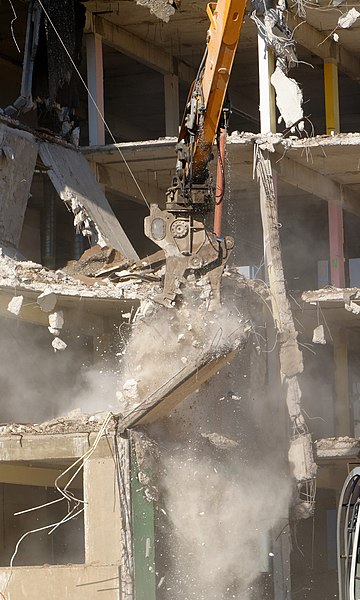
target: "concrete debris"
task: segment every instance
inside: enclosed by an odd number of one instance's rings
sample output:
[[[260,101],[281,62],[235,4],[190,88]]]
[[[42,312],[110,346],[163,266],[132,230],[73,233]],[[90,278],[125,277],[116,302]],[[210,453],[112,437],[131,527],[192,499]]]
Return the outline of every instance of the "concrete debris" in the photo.
[[[337,23],[339,27],[344,28],[349,28],[356,22],[360,15],[360,11],[359,13],[355,8],[351,8],[348,12],[340,16]]]
[[[99,245],[95,245],[84,252],[78,261],[71,261],[64,269],[65,272],[71,275],[81,274],[89,277],[103,275],[110,273],[119,268],[126,268],[134,262],[124,258],[117,250],[107,247],[100,247]]]
[[[193,289],[189,286],[181,304],[175,312],[158,305],[149,319],[137,319],[130,338],[122,358],[122,378],[119,382],[118,398],[122,415],[121,428],[126,428],[139,424],[143,425],[168,414],[185,398],[232,360],[236,354],[244,349],[252,330],[248,313],[253,305],[258,305],[250,286],[261,287],[260,285],[246,280],[233,271],[228,270],[223,279],[223,292],[228,301],[214,313],[209,313],[206,309],[206,301],[201,299],[201,288],[196,283]],[[134,387],[134,404],[131,403],[131,397],[124,398],[124,383],[133,379],[137,381]],[[232,305],[236,298],[236,308]],[[242,313],[238,314],[240,304]]]
[[[30,189],[37,157],[37,143],[32,135],[16,129],[11,129],[0,123],[0,195],[1,199],[0,212],[0,242],[18,249],[21,236],[25,213],[30,193]]]
[[[11,290],[12,295],[15,288],[22,292],[28,292],[36,294],[36,298],[43,293],[48,293],[49,289],[59,298],[65,296],[87,298],[99,298],[128,299],[140,301],[147,299],[152,292],[155,294],[160,292],[159,281],[150,282],[124,280],[114,283],[108,279],[99,281],[80,276],[78,280],[61,270],[51,271],[36,263],[24,260],[17,260],[9,256],[0,247],[0,288]]]
[[[63,313],[62,311],[59,311],[49,314],[49,325],[51,328],[61,330],[64,324],[64,318]]]
[[[318,459],[339,458],[357,458],[360,454],[360,440],[355,438],[345,437],[336,437],[321,439],[315,442],[316,455]]]
[[[54,434],[73,433],[82,433],[87,434],[98,431],[108,414],[107,412],[103,412],[92,415],[85,414],[75,410],[65,415],[40,423],[22,423],[6,424],[0,425],[0,436],[19,435],[29,434],[30,435]],[[115,421],[111,421],[109,427],[109,431],[115,429]]]
[[[352,314],[359,315],[360,313],[360,305],[351,300],[350,303],[345,303],[345,309],[349,312],[354,313]]]
[[[85,157],[79,152],[54,144],[42,142],[39,146],[39,153],[42,160],[47,169],[47,173],[61,199],[65,202],[68,208],[73,212],[77,225],[85,235],[91,235],[93,243],[106,244],[110,247],[118,249],[122,254],[132,260],[137,260],[138,256],[113,212],[107,199],[100,188],[96,179]]]
[[[37,299],[37,303],[40,307],[43,312],[49,312],[53,311],[56,305],[57,300],[57,296],[56,295],[52,290],[51,288],[47,288],[39,295]]]
[[[159,500],[159,493],[157,483],[159,464],[159,450],[157,445],[151,438],[147,436],[145,432],[140,430],[135,430],[131,432],[131,439],[133,448],[136,456],[136,460],[139,471],[138,472],[138,478],[139,482],[143,487],[136,491],[143,494],[146,500],[150,502]]]
[[[297,333],[290,303],[284,283],[285,281],[278,224],[278,210],[276,194],[274,188],[271,162],[268,155],[264,156],[261,150],[257,151],[255,167],[260,187],[260,202],[264,239],[267,239],[267,257],[269,268],[269,278],[273,315],[279,335],[280,347],[279,355],[281,379],[286,395],[286,402],[291,423],[294,441],[301,437],[302,441],[294,442],[294,449],[290,450],[294,454],[297,442],[300,453],[305,453],[306,479],[302,474],[301,467],[297,466],[298,457],[289,456],[294,462],[294,476],[296,487],[296,503],[299,507],[297,515],[309,516],[313,513],[315,506],[315,485],[316,465],[314,461],[311,440],[301,406],[301,400],[302,394],[299,382],[299,376],[304,370],[303,357],[297,339]]]
[[[60,329],[57,329],[50,326],[48,326],[48,329],[51,334],[57,337],[60,335],[61,331]]]
[[[323,325],[319,325],[313,330],[313,334],[312,341],[313,343],[325,345],[326,343],[324,329]]]
[[[303,482],[316,478],[317,466],[313,459],[313,452],[311,434],[305,434],[296,438],[291,441],[288,454],[290,466],[293,474],[297,482]]]
[[[125,414],[138,405],[140,401],[139,388],[138,381],[133,378],[129,378],[122,384],[122,389],[116,392],[116,396],[119,403],[119,410],[121,414]]]
[[[165,22],[169,22],[170,17],[174,15],[176,8],[180,7],[181,0],[136,0],[137,5],[145,6],[149,8],[151,14],[153,14],[158,18]]]
[[[58,351],[63,351],[67,348],[67,344],[62,340],[59,337],[55,337],[52,341],[52,347],[53,347],[55,352]]]
[[[298,374],[302,373],[304,368],[303,364],[303,360],[302,353],[299,347],[297,340],[297,333],[292,333],[288,335],[288,339],[281,344],[280,351],[280,355],[281,373],[290,379]]]
[[[303,111],[302,107],[303,97],[301,90],[298,84],[294,79],[290,78],[278,67],[277,67],[271,77],[271,82],[276,92],[276,103],[280,113],[279,123],[280,122],[284,121],[286,126],[291,128],[296,123],[297,128],[301,131],[304,129],[304,122],[300,120],[303,118]]]
[[[234,448],[240,445],[238,442],[220,434],[216,433],[201,433],[201,436],[206,439],[212,444],[218,448],[222,450],[226,450]]]
[[[17,316],[18,316],[21,310],[24,298],[21,294],[12,298],[7,307],[7,310],[11,313]]]

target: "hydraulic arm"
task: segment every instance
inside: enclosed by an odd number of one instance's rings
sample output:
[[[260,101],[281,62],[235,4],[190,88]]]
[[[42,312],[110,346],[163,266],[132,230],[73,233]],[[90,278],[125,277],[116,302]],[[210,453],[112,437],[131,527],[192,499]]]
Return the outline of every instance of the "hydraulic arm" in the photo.
[[[166,270],[162,302],[169,307],[173,304],[187,271],[192,270],[208,274],[212,290],[213,301],[220,301],[220,279],[233,244],[231,237],[218,237],[206,223],[207,217],[214,209],[215,199],[214,185],[209,173],[209,164],[222,113],[230,76],[241,30],[247,0],[219,0],[208,4],[207,11],[210,22],[205,53],[198,70],[197,76],[191,87],[180,131],[177,149],[176,173],[166,195],[166,209],[162,210],[156,205],[151,205],[150,216],[145,219],[145,234],[166,252]]]

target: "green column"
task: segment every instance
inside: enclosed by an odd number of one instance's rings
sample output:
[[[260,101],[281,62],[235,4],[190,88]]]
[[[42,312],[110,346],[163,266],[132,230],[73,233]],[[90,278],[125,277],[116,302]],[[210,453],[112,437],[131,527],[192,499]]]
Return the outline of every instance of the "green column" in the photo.
[[[144,487],[139,481],[138,477],[139,469],[133,442],[132,440],[131,445],[131,493],[132,515],[132,525],[134,573],[134,582],[135,600],[156,600],[155,552],[154,523],[154,509],[153,502],[148,500],[144,494]]]

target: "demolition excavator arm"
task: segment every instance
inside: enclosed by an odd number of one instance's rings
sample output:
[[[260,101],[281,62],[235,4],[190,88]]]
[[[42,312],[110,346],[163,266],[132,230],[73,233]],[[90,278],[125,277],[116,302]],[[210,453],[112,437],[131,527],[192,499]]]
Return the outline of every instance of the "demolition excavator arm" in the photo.
[[[166,209],[162,210],[156,205],[151,205],[150,216],[145,218],[145,234],[154,242],[164,250],[166,258],[166,269],[163,294],[161,302],[167,306],[172,306],[179,291],[180,284],[184,282],[187,272],[208,273],[214,302],[219,302],[221,276],[233,244],[232,238],[216,236],[208,222],[215,205],[215,186],[209,174],[209,164],[212,158],[213,147],[222,115],[230,76],[242,26],[246,4],[246,0],[218,0],[207,5],[207,13],[210,21],[205,53],[198,70],[197,76],[191,87],[180,131],[177,149],[176,173],[166,195]]]

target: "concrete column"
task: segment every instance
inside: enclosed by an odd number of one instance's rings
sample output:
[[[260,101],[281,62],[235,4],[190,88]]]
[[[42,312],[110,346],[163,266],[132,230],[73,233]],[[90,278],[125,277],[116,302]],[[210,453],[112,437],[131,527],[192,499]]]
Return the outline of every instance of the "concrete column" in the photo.
[[[334,336],[334,358],[335,368],[334,372],[335,386],[335,404],[336,426],[336,436],[349,436],[353,435],[352,428],[351,409],[349,395],[348,362],[347,343],[347,338],[346,331],[339,331]]]
[[[84,490],[85,510],[84,515],[85,537],[85,564],[109,565],[120,564],[121,558],[121,521],[118,492],[115,479],[115,468],[113,456],[90,458],[84,465]]]
[[[344,248],[343,217],[342,207],[331,203],[328,204],[329,237],[330,275],[330,283],[336,287],[345,287],[345,271]],[[324,62],[324,88],[325,104],[326,126],[326,133],[330,135],[339,133],[340,129],[339,99],[338,90],[338,68],[336,62],[332,59],[326,59]]]
[[[178,136],[179,130],[179,79],[177,75],[173,74],[165,74],[164,77],[165,110],[165,130],[166,136]]]
[[[98,34],[91,33],[86,35],[87,74],[87,83],[91,96],[96,101],[97,109],[90,97],[88,97],[88,110],[89,132],[89,145],[101,145],[105,144],[105,130],[104,123],[100,115],[104,115],[104,97],[103,74],[103,62],[102,39]]]
[[[134,443],[132,441],[131,456],[131,494],[132,516],[133,551],[135,596],[136,600],[156,600],[155,546],[154,503],[144,495],[145,487],[139,481],[139,473],[140,469],[137,460]]]
[[[276,131],[276,118],[275,91],[270,80],[271,76],[274,71],[274,56],[272,51],[267,49],[264,38],[258,33],[258,52],[260,112],[260,131],[264,134]],[[271,175],[274,195],[272,201],[268,198],[266,189],[260,179],[260,205],[262,217],[264,241],[264,257],[266,277],[272,291],[276,280],[284,280],[281,259],[277,261],[273,251],[273,246],[271,242],[271,232],[269,228],[269,205],[273,201],[273,210],[277,213],[277,179],[271,168],[270,158],[266,156],[264,166]],[[291,600],[290,554],[291,550],[290,533],[289,527],[284,527],[289,521],[288,515],[284,515],[282,522],[283,533],[273,536],[273,547],[274,551],[273,566],[274,600]],[[268,377],[275,389],[280,385],[279,363],[276,355],[269,354],[267,367]],[[281,330],[281,322],[280,305],[273,301],[272,305],[274,321]],[[285,290],[281,290],[279,295],[283,297],[283,302],[287,303]],[[272,323],[269,329],[269,334],[272,338]],[[278,275],[279,268],[281,273],[280,279]],[[270,347],[273,340],[269,339]],[[287,427],[284,420],[284,429]]]
[[[330,271],[330,283],[334,286],[340,288],[345,288],[345,268],[344,245],[344,235],[343,214],[342,207],[328,202],[329,241]]]
[[[265,134],[271,132],[276,132],[276,119],[275,96],[275,92],[273,86],[271,85],[270,78],[274,70],[274,57],[272,51],[266,47],[265,39],[258,33],[258,58],[259,80],[259,100],[260,122],[260,131]]]
[[[273,530],[272,535],[273,555],[274,553],[273,563],[274,567],[273,570],[274,590],[275,598],[290,600],[291,596],[291,567],[290,563],[291,543],[291,537],[289,520],[286,518],[281,520],[277,527]]]
[[[44,186],[44,201],[41,213],[41,263],[46,267],[50,269],[55,269],[56,261],[56,206],[57,194],[50,180],[46,177],[43,181]]]

